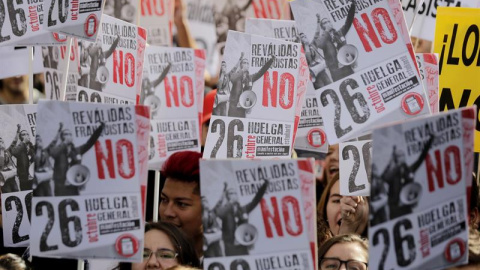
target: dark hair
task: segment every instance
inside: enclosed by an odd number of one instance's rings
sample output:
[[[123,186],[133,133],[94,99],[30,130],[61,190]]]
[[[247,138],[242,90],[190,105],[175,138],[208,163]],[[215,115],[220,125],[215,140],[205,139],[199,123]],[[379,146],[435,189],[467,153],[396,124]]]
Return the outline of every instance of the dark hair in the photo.
[[[166,178],[172,178],[178,181],[189,183],[195,183],[199,185],[195,190],[196,194],[200,192],[199,186],[200,178],[199,161],[201,158],[201,153],[192,151],[183,151],[175,153],[168,158],[163,165],[160,174],[162,183],[165,183]]]
[[[174,247],[176,253],[178,253],[177,259],[179,264],[194,267],[200,267],[200,262],[198,258],[195,250],[193,244],[181,230],[171,223],[161,222],[149,222],[145,224],[145,233],[152,230],[157,230],[165,233]],[[121,270],[131,270],[131,263],[121,263],[114,269]]]
[[[358,235],[352,234],[346,234],[344,235],[338,235],[331,238],[327,240],[324,244],[319,247],[318,252],[318,256],[319,262],[320,264],[320,261],[325,255],[332,246],[336,244],[345,243],[358,243],[364,250],[368,257],[368,241],[364,238],[359,237]]]
[[[3,268],[7,270],[27,270],[31,269],[30,267],[22,258],[15,254],[7,253],[9,254],[1,255],[0,258],[0,268]]]
[[[326,209],[328,201],[330,196],[330,192],[333,186],[339,179],[339,174],[337,173],[333,175],[332,179],[328,181],[327,185],[323,191],[319,202],[317,206],[317,242],[319,246],[324,242],[329,239],[333,237],[333,234],[330,229],[327,220],[327,213]]]
[[[479,197],[479,188],[477,180],[474,174],[472,177],[472,182],[470,198],[470,206],[469,208],[470,212],[474,210],[476,208],[480,210],[480,207],[479,202],[480,204]]]

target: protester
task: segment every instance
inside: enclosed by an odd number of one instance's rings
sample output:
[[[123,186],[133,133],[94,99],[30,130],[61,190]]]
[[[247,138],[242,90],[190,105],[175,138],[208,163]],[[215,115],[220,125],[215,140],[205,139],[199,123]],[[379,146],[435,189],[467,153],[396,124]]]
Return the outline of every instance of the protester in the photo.
[[[200,263],[196,255],[194,248],[182,231],[172,224],[163,222],[159,222],[155,223],[146,223],[145,228],[143,262],[130,264],[131,263],[122,263],[114,269],[126,270],[157,269],[163,270],[178,265],[186,265],[194,267],[199,267]]]
[[[19,76],[7,78],[0,80],[0,105],[5,104],[21,104],[28,103],[29,94],[28,81],[28,75]],[[33,89],[33,100],[35,104],[42,95],[37,89]]]
[[[346,235],[339,235],[330,239],[321,246],[318,251],[319,265],[319,270],[330,270],[347,269],[364,270],[368,269],[368,259],[369,255],[368,250],[368,242],[356,235],[350,234]],[[341,268],[343,264],[346,268]]]
[[[178,265],[180,266],[176,266],[166,269],[169,270],[201,270],[198,268],[196,268],[184,266]]]
[[[328,151],[325,161],[324,173],[326,178],[326,182],[329,183],[332,178],[335,174],[339,172],[339,145],[337,144],[333,144],[335,145],[330,145]]]
[[[161,220],[172,223],[183,231],[191,240],[199,257],[203,256],[202,210],[199,184],[200,180],[199,161],[201,157],[201,153],[190,151],[176,152],[168,158],[164,164],[160,173],[162,180],[164,180],[164,185],[161,194],[159,212]]]
[[[334,236],[341,234],[351,233],[366,236],[367,234],[368,216],[369,210],[367,201],[365,198],[356,196],[341,196],[339,190],[339,176],[337,173],[328,184],[322,195],[320,202],[318,205],[317,232],[317,238],[319,247],[324,242]]]
[[[30,270],[31,268],[28,263],[23,260],[22,258],[17,255],[9,253],[0,256],[0,270]]]

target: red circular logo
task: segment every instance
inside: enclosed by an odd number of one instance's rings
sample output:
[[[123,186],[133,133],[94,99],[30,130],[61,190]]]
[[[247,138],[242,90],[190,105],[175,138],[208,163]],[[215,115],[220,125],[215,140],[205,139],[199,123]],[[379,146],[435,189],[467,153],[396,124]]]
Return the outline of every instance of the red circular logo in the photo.
[[[67,40],[67,36],[66,35],[54,32],[52,34],[55,40],[59,42],[65,42]]]
[[[466,249],[466,248],[465,244],[463,240],[459,238],[457,238],[452,240],[446,245],[444,253],[445,258],[448,262],[453,263],[457,262],[458,261],[464,256]]]
[[[131,234],[123,234],[118,237],[115,244],[115,249],[119,255],[120,255],[124,257],[131,257],[137,253],[139,249],[139,244],[137,238]]]
[[[95,14],[90,14],[86,19],[85,23],[84,24],[84,28],[85,34],[89,37],[93,36],[96,32],[98,27],[98,20]]]
[[[406,114],[411,115],[416,115],[420,113],[423,110],[424,106],[424,102],[423,98],[420,94],[413,92],[414,93],[409,93],[404,96],[401,103],[402,109]]]
[[[308,133],[307,138],[309,144],[314,147],[321,147],[325,144],[326,140],[326,135],[324,131],[318,128],[313,128],[315,129],[311,129]]]

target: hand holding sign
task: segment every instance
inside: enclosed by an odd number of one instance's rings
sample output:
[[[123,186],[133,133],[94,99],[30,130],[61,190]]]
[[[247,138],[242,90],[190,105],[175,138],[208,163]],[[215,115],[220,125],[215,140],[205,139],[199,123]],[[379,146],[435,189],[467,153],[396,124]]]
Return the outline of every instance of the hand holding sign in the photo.
[[[362,234],[366,227],[368,223],[368,212],[369,212],[367,200],[361,196],[343,196],[340,201],[342,220],[339,232],[341,234],[353,233]]]

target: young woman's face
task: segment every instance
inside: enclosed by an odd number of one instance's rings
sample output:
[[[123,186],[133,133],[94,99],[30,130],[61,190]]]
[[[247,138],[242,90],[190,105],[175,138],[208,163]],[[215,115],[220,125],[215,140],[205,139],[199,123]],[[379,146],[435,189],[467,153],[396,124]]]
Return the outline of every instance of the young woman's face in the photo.
[[[346,265],[338,261],[356,261],[350,263],[353,269],[363,270],[367,269],[366,263],[368,263],[368,255],[366,250],[362,248],[361,244],[356,242],[352,242],[348,243],[339,243],[335,244],[328,250],[324,256],[321,261],[321,270],[326,269],[335,269],[339,263],[340,269],[346,269]]]
[[[132,270],[157,269],[162,270],[167,269],[174,266],[179,265],[176,254],[173,258],[168,255],[172,255],[176,253],[174,246],[171,242],[167,235],[163,232],[155,229],[153,229],[145,233],[144,242],[145,240],[144,251],[144,258],[142,263],[132,263]],[[147,255],[153,253],[149,256]]]
[[[330,190],[330,194],[329,198],[327,202],[326,211],[328,223],[330,229],[333,234],[334,235],[338,235],[341,223],[341,215],[340,200],[343,196],[340,195],[339,190],[339,181],[336,181],[335,185],[334,183]]]

